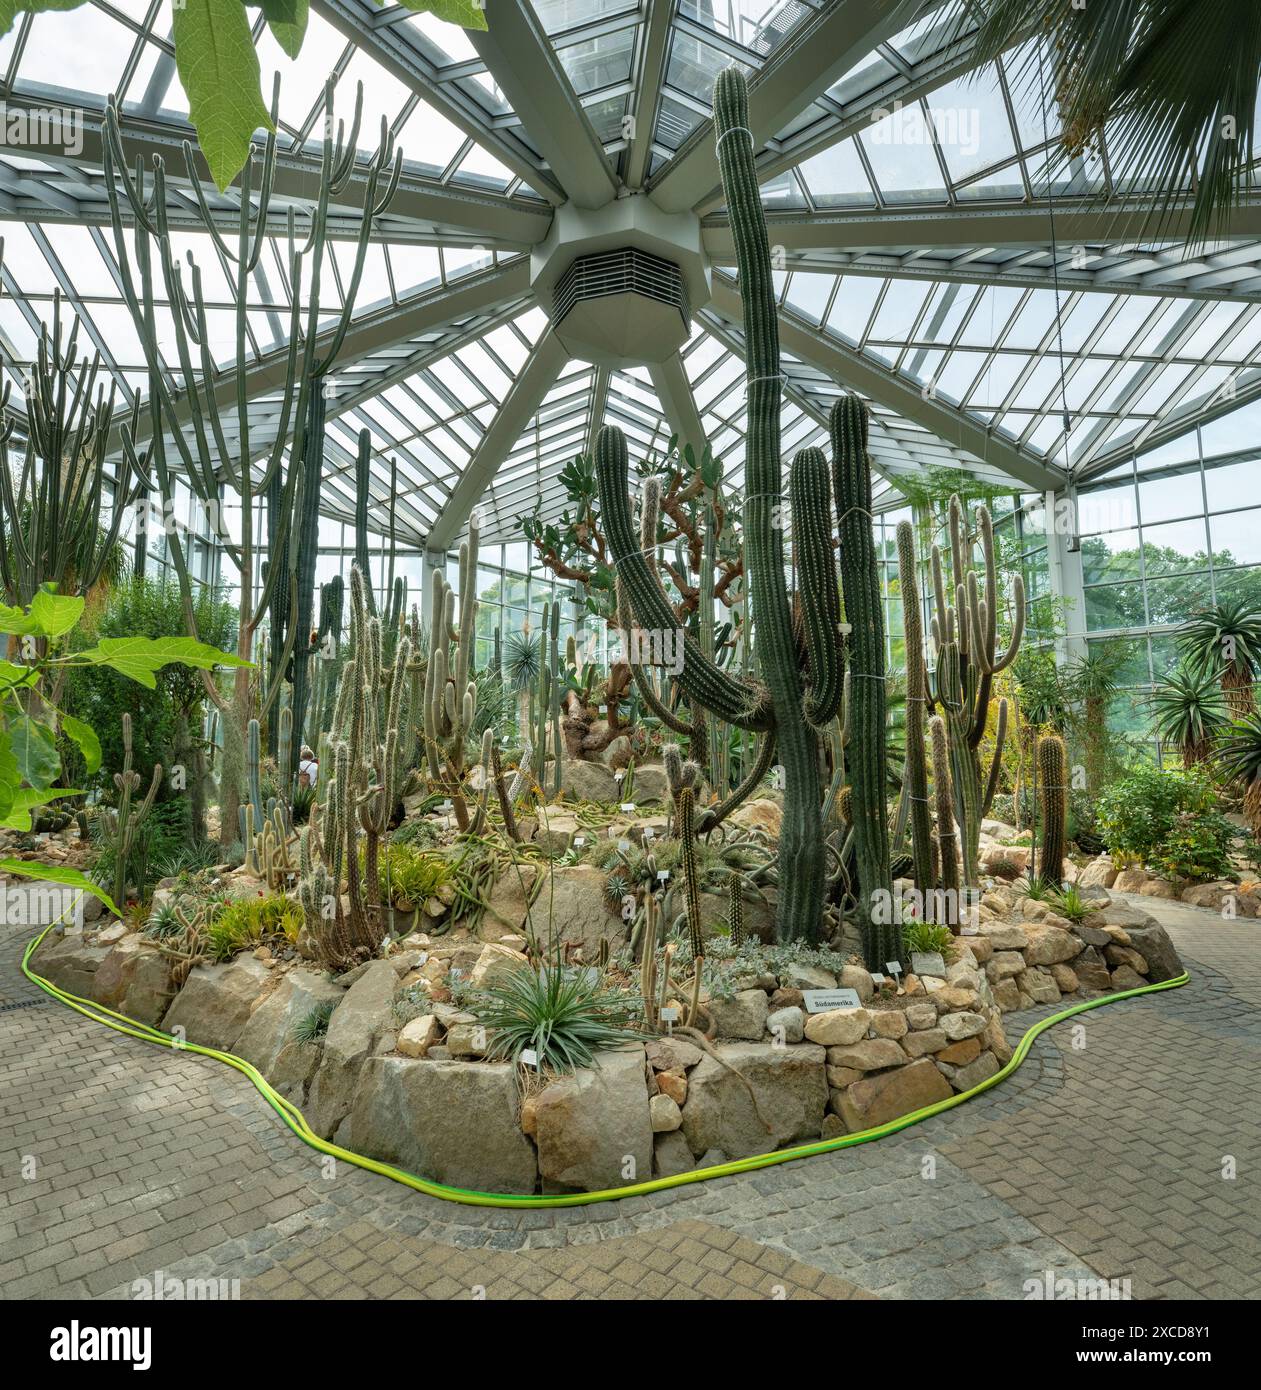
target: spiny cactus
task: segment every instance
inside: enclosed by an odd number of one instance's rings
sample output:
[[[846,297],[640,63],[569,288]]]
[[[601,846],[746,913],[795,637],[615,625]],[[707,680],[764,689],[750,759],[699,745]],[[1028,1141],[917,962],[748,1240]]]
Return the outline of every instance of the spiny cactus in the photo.
[[[137,891],[143,890],[143,856],[133,865],[133,852],[138,850],[137,833],[151,811],[162,778],[162,764],[154,765],[148,790],[142,801],[133,805],[133,796],[141,784],[141,775],[132,768],[133,752],[131,716],[125,712],[122,716],[122,731],[124,755],[123,769],[112,777],[119,796],[117,807],[102,814],[102,825],[112,845],[114,856],[113,901],[120,906],[125,902],[129,868],[134,871]]]
[[[476,588],[479,531],[476,517],[470,521],[468,540],[461,546],[459,560],[459,622],[455,624],[455,595],[439,568],[433,571],[431,598],[430,645],[424,696],[424,736],[430,779],[451,797],[460,831],[469,830],[469,815],[462,789],[466,762],[466,741],[476,713],[477,685],[471,678],[477,607]]]
[[[785,576],[780,418],[782,388],[774,279],[748,121],[745,78],[735,67],[720,74],[713,97],[719,160],[738,264],[746,349],[748,421],[744,514],[745,566],[765,685],[723,670],[685,629],[682,635],[683,665],[677,681],[689,704],[740,729],[770,733],[784,772],[784,812],[779,849],[778,936],[784,940],[817,938],[823,924],[825,847],[820,815],[822,800],[819,731],[838,714],[843,689],[827,466],[818,450],[801,450],[793,460],[788,483],[794,509],[794,555],[799,573],[808,676],[804,679]],[[644,488],[641,536],[637,545],[628,499],[626,445],[621,431],[606,425],[596,438],[596,472],[606,536],[637,623],[649,631],[676,632],[679,625],[656,570],[658,490],[650,479]],[[843,419],[861,420],[864,408],[853,400],[843,404]],[[867,466],[865,452],[848,460],[851,474]]]
[[[695,1026],[699,1010],[699,992],[704,960],[704,943],[701,926],[700,891],[695,840],[695,794],[692,785],[684,784],[678,793],[677,808],[681,849],[680,860],[683,873],[686,919],[692,956],[693,978],[693,994],[688,1019],[688,1026]]]
[[[924,652],[923,628],[914,533],[911,523],[904,520],[898,524],[896,535],[906,655],[906,718],[905,795],[909,804],[913,871],[916,888],[925,894],[937,885],[937,857],[929,803],[924,725],[926,715],[927,675]]]
[[[968,532],[961,500],[955,495],[950,500],[948,515],[952,593],[947,595],[940,547],[933,546],[932,565],[935,605],[932,627],[937,667],[934,697],[946,716],[957,817],[962,831],[963,880],[969,890],[978,885],[980,823],[988,812],[997,786],[1007,725],[1007,701],[1001,700],[998,709],[994,758],[983,786],[979,750],[987,727],[994,676],[1012,664],[1018,652],[1025,622],[1025,598],[1022,576],[1014,575],[1011,635],[1006,650],[999,656],[997,645],[998,586],[992,523],[987,507],[977,507],[975,536]],[[984,592],[972,560],[974,545],[980,545],[984,570]]]
[[[1067,792],[1065,745],[1062,739],[1054,734],[1041,737],[1038,746],[1039,794],[1042,810],[1042,846],[1038,864],[1039,875],[1042,880],[1058,888],[1063,881],[1063,866],[1066,850]]]
[[[936,714],[929,721],[929,728],[933,768],[934,796],[936,813],[941,887],[947,893],[953,893],[957,899],[959,884],[958,861],[956,846],[957,835],[954,813],[954,801],[946,725],[942,717]]]
[[[490,751],[492,773],[501,815],[504,821],[505,831],[509,839],[515,842],[520,841],[512,798],[506,785],[502,767],[502,762],[499,748],[493,744],[493,736]]]
[[[743,946],[745,939],[745,927],[742,877],[736,873],[731,873],[728,879],[728,921],[730,940],[733,947],[738,950]]]

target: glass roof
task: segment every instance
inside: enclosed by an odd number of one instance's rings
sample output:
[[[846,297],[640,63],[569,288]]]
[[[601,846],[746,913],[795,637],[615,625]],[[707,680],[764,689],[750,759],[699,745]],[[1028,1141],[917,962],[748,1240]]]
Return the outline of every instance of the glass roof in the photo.
[[[404,177],[369,253],[330,400],[326,514],[352,518],[355,439],[368,428],[376,457],[373,500],[385,500],[391,459],[398,460],[400,539],[423,547],[438,524],[445,540],[462,532],[472,503],[456,487],[468,468],[488,481],[481,502],[486,539],[518,539],[521,513],[564,510],[558,473],[605,419],[622,425],[636,454],[660,450],[687,418],[697,419],[737,488],[744,473],[744,376],[730,237],[713,162],[710,93],[716,71],[734,61],[756,78],[755,136],[777,272],[785,362],[784,452],[826,441],[827,410],[843,388],[869,399],[880,506],[898,505],[897,479],[942,464],[1025,490],[1105,472],[1135,450],[1261,397],[1261,220],[1247,203],[1235,235],[1190,253],[1175,242],[1140,239],[1143,174],[1105,132],[1097,150],[1048,176],[1059,127],[1033,47],[977,68],[968,31],[952,28],[934,0],[900,31],[854,0],[489,0],[490,38],[375,0],[314,0],[301,57],[289,61],[253,10],[265,93],[278,74],[280,167],[266,249],[251,281],[244,357],[253,451],[262,456],[280,404],[269,366],[283,360],[290,298],[285,214],[308,206],[317,180],[327,76],[336,79],[336,114],[345,119],[362,83],[361,155],[367,161],[384,120],[404,153]],[[0,44],[0,95],[9,113],[62,107],[78,113],[80,140],[58,146],[35,134],[0,143],[0,232],[4,233],[0,365],[19,416],[25,375],[56,294],[84,321],[80,339],[122,389],[146,390],[144,355],[122,298],[101,168],[101,119],[108,93],[118,95],[128,147],[168,153],[168,210],[176,255],[192,255],[203,276],[218,391],[237,362],[230,265],[203,229],[170,140],[191,134],[163,0],[96,0],[72,13],[21,14]],[[562,356],[548,372],[529,372],[551,330],[530,288],[528,251],[545,237],[585,141],[614,195],[642,191],[668,211],[695,210],[713,269],[714,301],[697,309],[672,399],[660,399],[648,368],[607,371]],[[332,207],[322,310],[340,309],[360,215],[353,192]],[[238,194],[205,191],[221,225],[235,225]],[[173,366],[170,306],[159,300],[156,321],[165,364]],[[495,46],[496,13],[520,19],[520,44]]]

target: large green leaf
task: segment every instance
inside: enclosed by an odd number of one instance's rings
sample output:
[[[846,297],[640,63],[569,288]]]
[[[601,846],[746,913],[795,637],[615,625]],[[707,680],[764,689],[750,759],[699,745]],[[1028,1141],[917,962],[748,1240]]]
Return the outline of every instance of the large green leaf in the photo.
[[[19,688],[28,688],[38,681],[38,671],[33,667],[12,663],[4,659],[0,659],[0,693]]]
[[[212,669],[218,666],[247,666],[253,663],[191,638],[152,638],[138,636],[123,638],[103,638],[97,646],[76,654],[76,660],[107,666],[151,689],[156,687],[154,673],[166,664],[177,663],[200,669]]]
[[[474,0],[398,0],[400,6],[414,13],[431,13],[442,21],[459,25],[465,29],[487,30],[485,9],[487,0],[478,3]],[[373,0],[380,7],[382,0]]]
[[[56,594],[42,589],[34,595],[30,608],[31,617],[38,623],[41,634],[51,638],[60,637],[71,630],[78,622],[85,605],[84,597]]]
[[[29,832],[32,828],[31,809],[60,799],[64,797],[83,794],[79,789],[58,787],[53,787],[38,791],[30,788],[23,788],[18,790],[6,815],[0,818],[0,826],[22,832]]]
[[[16,794],[21,785],[21,773],[11,747],[11,737],[7,727],[0,726],[0,816],[7,815]]]
[[[63,733],[77,745],[84,759],[86,772],[90,776],[99,770],[102,759],[102,750],[99,738],[90,725],[83,721],[68,715],[61,715],[61,726]]]
[[[262,0],[261,7],[272,35],[289,58],[296,59],[303,43],[309,18],[309,0]]]
[[[8,727],[11,751],[23,780],[32,788],[42,790],[49,787],[60,771],[60,759],[52,732],[44,725],[24,714],[11,721]]]
[[[199,145],[215,183],[222,192],[243,167],[255,131],[272,127],[261,93],[260,65],[253,41],[248,14],[241,0],[184,0],[172,10],[177,71],[189,104],[190,118],[197,131]]]
[[[119,909],[108,893],[76,869],[58,865],[46,865],[31,861],[12,859],[0,859],[0,873],[50,882],[79,889],[97,898],[115,915],[119,915]]]
[[[87,0],[0,0],[0,37],[11,29],[18,13],[64,12],[78,8],[87,3]]]
[[[0,604],[0,633],[19,635],[38,635],[40,630],[36,620],[24,607]]]

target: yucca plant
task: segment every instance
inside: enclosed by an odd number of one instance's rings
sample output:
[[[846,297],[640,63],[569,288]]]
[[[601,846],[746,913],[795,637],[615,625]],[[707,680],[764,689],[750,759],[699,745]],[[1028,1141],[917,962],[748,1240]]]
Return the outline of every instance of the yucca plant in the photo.
[[[335,1000],[325,1000],[316,1005],[294,1024],[290,1036],[294,1043],[305,1046],[314,1045],[322,1041],[326,1035],[331,1017],[339,1001]]]
[[[1211,757],[1213,741],[1230,724],[1226,703],[1214,672],[1194,669],[1183,663],[1146,698],[1153,715],[1155,731],[1163,744],[1177,747],[1186,769]]]
[[[633,1025],[642,1005],[631,993],[609,989],[596,971],[552,966],[539,970],[524,965],[497,984],[469,998],[466,1006],[488,1033],[487,1055],[492,1059],[517,1061],[525,1049],[534,1051],[538,1067],[566,1073],[592,1064],[597,1052],[615,1048],[640,1036]]]
[[[1236,718],[1246,717],[1255,710],[1253,675],[1261,666],[1261,610],[1243,599],[1228,597],[1198,611],[1176,635],[1185,666],[1198,675],[1206,675],[1219,679],[1230,715]]]
[[[988,0],[974,50],[977,68],[1019,44],[1018,55],[1010,59],[1030,90],[1057,106],[1062,133],[1051,155],[1053,176],[1070,177],[1070,163],[1105,142],[1113,187],[1142,191],[1154,202],[1148,233],[1181,231],[1195,242],[1227,231],[1231,212],[1248,190],[1261,60],[1261,9],[1251,0],[1093,0],[1088,4],[1071,4],[1066,0]],[[980,7],[967,0],[955,0],[959,31],[971,26]],[[1190,217],[1184,229],[1170,225],[1189,203]],[[1044,35],[1045,42],[1025,42],[1030,35]]]
[[[1234,722],[1220,740],[1217,756],[1221,769],[1244,787],[1243,813],[1254,836],[1261,836],[1261,715],[1253,712]]]
[[[1052,895],[1049,900],[1058,914],[1071,922],[1077,923],[1082,921],[1092,909],[1090,904],[1084,899],[1075,885],[1069,885]]]

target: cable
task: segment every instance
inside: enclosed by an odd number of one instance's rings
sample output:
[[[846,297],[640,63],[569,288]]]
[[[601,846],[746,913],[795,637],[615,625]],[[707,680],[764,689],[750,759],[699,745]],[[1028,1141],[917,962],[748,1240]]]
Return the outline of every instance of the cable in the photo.
[[[750,1171],[878,1140],[953,1108],[989,1090],[1014,1073],[1027,1056],[1036,1038],[1054,1024],[1097,1007],[1141,995],[1180,987],[1189,982],[1189,974],[1080,1003],[1036,1023],[1024,1033],[1007,1065],[977,1086],[869,1130],[805,1144],[609,1190],[560,1195],[498,1194],[460,1188],[426,1180],[397,1167],[347,1150],[315,1135],[296,1106],[278,1094],[252,1064],[230,1053],[181,1040],[86,999],[62,990],[30,968],[31,957],[55,922],[28,943],[21,961],[22,974],[45,992],[91,1020],[126,1035],[170,1049],[215,1058],[245,1075],[291,1130],[313,1149],[437,1198],[467,1205],[530,1209],[581,1206],[653,1193],[682,1185]]]

